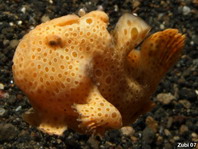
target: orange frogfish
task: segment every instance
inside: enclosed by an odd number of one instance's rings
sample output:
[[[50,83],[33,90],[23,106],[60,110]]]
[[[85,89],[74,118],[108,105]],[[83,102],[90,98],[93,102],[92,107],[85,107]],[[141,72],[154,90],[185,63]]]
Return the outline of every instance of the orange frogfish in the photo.
[[[149,99],[156,89],[160,81],[169,69],[178,59],[184,46],[185,35],[180,34],[177,29],[168,29],[157,32],[147,37],[151,28],[140,18],[127,13],[120,17],[113,31],[109,32],[107,28],[109,21],[108,15],[102,11],[93,11],[80,17],[74,14],[63,16],[41,24],[36,27],[23,37],[16,50],[13,60],[13,70],[14,80],[16,84],[27,96],[33,108],[26,112],[23,117],[28,123],[49,134],[62,135],[67,128],[73,129],[79,132],[91,134],[102,134],[109,129],[118,129],[124,125],[128,125],[134,122],[138,116],[152,109],[155,104]],[[134,49],[142,42],[140,50]]]

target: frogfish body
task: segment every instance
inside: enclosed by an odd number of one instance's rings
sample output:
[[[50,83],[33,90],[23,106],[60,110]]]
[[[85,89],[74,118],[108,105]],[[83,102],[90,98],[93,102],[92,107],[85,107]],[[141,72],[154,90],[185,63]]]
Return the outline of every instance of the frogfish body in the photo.
[[[107,31],[108,18],[107,14],[101,11],[93,11],[81,17],[73,14],[54,19],[38,26],[23,37],[16,50],[13,61],[13,70],[14,80],[16,84],[28,97],[33,108],[24,114],[24,119],[29,123],[50,134],[62,135],[67,128],[71,128],[80,132],[87,133],[103,133],[109,129],[117,129],[125,125],[131,124],[140,115],[152,109],[154,105],[150,98],[162,78],[172,65],[176,62],[180,55],[184,44],[185,36],[181,34],[175,29],[168,29],[153,34],[146,38],[151,28],[143,20],[130,14],[124,14],[119,20],[114,30],[110,33]],[[143,41],[139,51],[134,48]]]

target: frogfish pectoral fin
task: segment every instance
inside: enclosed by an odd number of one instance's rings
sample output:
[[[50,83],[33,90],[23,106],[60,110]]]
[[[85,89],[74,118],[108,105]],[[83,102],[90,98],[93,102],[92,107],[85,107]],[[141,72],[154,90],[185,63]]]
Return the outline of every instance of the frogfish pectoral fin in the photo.
[[[31,109],[23,114],[23,119],[31,125],[35,126],[40,130],[51,135],[62,135],[65,130],[67,130],[67,126],[65,121],[63,117],[59,117],[50,115],[42,115],[37,112],[32,108]]]
[[[120,112],[118,111],[116,107],[115,107],[110,103],[106,100],[104,98],[100,93],[97,87],[93,87],[92,91],[91,91],[89,96],[87,98],[88,103],[86,104],[74,104],[73,107],[79,115],[78,119],[76,119],[80,122],[79,127],[84,130],[85,130],[85,133],[92,133],[103,134],[107,128],[120,128],[122,125],[122,118]]]

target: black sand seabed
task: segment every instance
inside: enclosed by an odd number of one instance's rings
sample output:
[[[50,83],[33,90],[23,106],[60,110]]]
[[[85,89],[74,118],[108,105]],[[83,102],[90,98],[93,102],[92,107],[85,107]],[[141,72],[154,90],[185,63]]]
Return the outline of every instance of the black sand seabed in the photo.
[[[184,146],[186,144],[190,146],[196,144],[188,144],[198,141],[198,48],[198,0],[140,0],[110,0],[112,1],[92,0],[88,1],[82,0],[55,0],[0,0],[0,149],[62,149],[66,148],[71,149],[87,149],[91,148],[112,149],[126,149],[130,148],[137,149],[159,149],[163,148],[168,149],[176,148],[179,142]],[[63,137],[51,136],[45,134],[30,126],[22,120],[22,114],[30,108],[27,98],[13,83],[12,73],[11,69],[12,63],[12,58],[16,47],[20,39],[32,28],[44,21],[67,14],[76,12],[81,8],[86,8],[88,12],[97,9],[97,7],[103,7],[104,11],[110,15],[110,24],[109,29],[113,28],[119,17],[125,12],[135,12],[147,22],[152,28],[152,32],[168,28],[177,28],[187,36],[186,45],[182,57],[172,70],[166,76],[161,82],[155,94],[152,99],[157,105],[152,111],[142,116],[133,124],[129,127],[125,127],[120,130],[114,130],[107,132],[103,138],[83,135],[71,130],[66,131]],[[162,96],[165,97],[164,101],[159,100]]]

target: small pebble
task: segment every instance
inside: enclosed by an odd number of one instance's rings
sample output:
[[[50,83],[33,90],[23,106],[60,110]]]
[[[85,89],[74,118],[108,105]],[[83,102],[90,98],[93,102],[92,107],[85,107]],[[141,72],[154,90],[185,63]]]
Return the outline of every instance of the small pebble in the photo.
[[[7,101],[10,105],[11,104],[15,103],[17,99],[15,95],[10,95]]]
[[[193,35],[192,38],[193,42],[196,44],[198,44],[198,35]]]
[[[158,123],[157,122],[153,117],[149,116],[146,118],[146,123],[149,128],[150,128],[155,132],[157,132],[158,128]]]
[[[164,145],[164,149],[172,149],[172,145],[169,143],[165,143]]]
[[[134,16],[138,16],[138,14],[137,13],[133,13]]]
[[[179,103],[183,105],[185,108],[189,109],[191,107],[191,103],[187,100],[183,99],[185,100],[179,100]]]
[[[164,129],[164,134],[167,136],[171,136],[171,132],[167,129]]]
[[[52,4],[53,4],[53,0],[49,0],[49,3]]]
[[[13,80],[10,80],[10,83],[13,84]]]
[[[150,145],[148,144],[143,144],[142,148],[145,149],[152,149]]]
[[[97,10],[104,11],[104,9],[102,5],[98,5],[97,8]]]
[[[155,133],[152,131],[153,130],[148,127],[146,127],[143,131],[143,139],[147,145],[148,144],[149,144],[153,142],[155,137]]]
[[[190,135],[194,138],[198,138],[198,137],[197,133],[194,132]]]
[[[78,11],[78,15],[82,17],[83,16],[86,14],[86,8],[82,8]]]
[[[163,137],[159,135],[158,137],[157,135],[157,144],[162,144],[163,142]]]
[[[127,126],[126,127],[122,127],[121,129],[121,133],[124,135],[128,136],[132,136],[135,132],[136,131],[132,128],[134,127]]]
[[[12,22],[9,23],[10,26],[14,26],[14,23]]]
[[[0,116],[3,116],[6,112],[6,110],[5,109],[0,107]]]
[[[134,143],[138,141],[138,138],[134,136],[131,136],[131,141]]]
[[[119,10],[118,5],[114,5],[114,11],[117,12]]]
[[[188,15],[191,11],[191,9],[187,6],[183,6],[182,10],[183,14],[184,15]]]
[[[14,50],[17,46],[19,42],[19,40],[11,40],[10,43],[11,48],[14,48]]]
[[[160,28],[162,31],[165,27],[164,24],[160,24]]]
[[[4,88],[4,86],[1,82],[0,84],[0,90],[3,90]]]
[[[175,99],[175,97],[170,93],[161,93],[159,94],[158,94],[156,98],[157,98],[157,101],[161,102],[161,103],[166,105],[170,103],[171,101]]]
[[[3,45],[5,45],[9,44],[10,41],[8,40],[3,40]]]
[[[24,13],[26,12],[26,8],[24,7],[22,7],[20,11]]]
[[[140,6],[141,4],[139,0],[133,0],[132,3],[133,8],[136,8]]]
[[[190,41],[190,45],[194,45],[194,41]]]
[[[61,139],[60,139],[58,139],[56,140],[59,145],[62,141]]]
[[[19,132],[17,128],[13,125],[9,123],[5,124],[2,124],[1,122],[0,127],[0,140],[3,141],[9,141],[15,138],[15,136],[16,138]]]
[[[22,25],[23,22],[20,20],[18,21],[17,22],[18,25]]]
[[[17,100],[22,100],[23,99],[23,95],[19,94],[16,95]]]
[[[30,26],[29,29],[32,30],[36,27],[33,26]]]
[[[15,110],[16,112],[20,111],[22,107],[20,106],[18,106]]]
[[[181,125],[179,129],[179,133],[182,134],[188,131],[188,127],[185,125]]]
[[[49,16],[45,15],[44,14],[41,18],[41,22],[43,23],[49,21],[50,20]]]
[[[0,98],[9,98],[9,94],[1,90],[0,91]]]
[[[198,90],[195,90],[195,92],[198,96]]]
[[[182,124],[186,121],[187,117],[182,115],[177,115],[179,116],[173,116],[173,123]]]
[[[173,118],[171,117],[169,117],[167,123],[167,128],[170,128],[171,127],[173,122]]]
[[[185,87],[179,90],[179,95],[180,99],[185,99],[193,101],[197,99],[197,96],[194,90],[189,88],[185,88]]]
[[[87,142],[91,145],[92,148],[96,148],[97,149],[99,145],[99,141],[97,140],[96,139],[94,136],[91,136],[88,140]]]
[[[179,136],[175,136],[172,138],[176,141],[177,141],[181,138]]]

